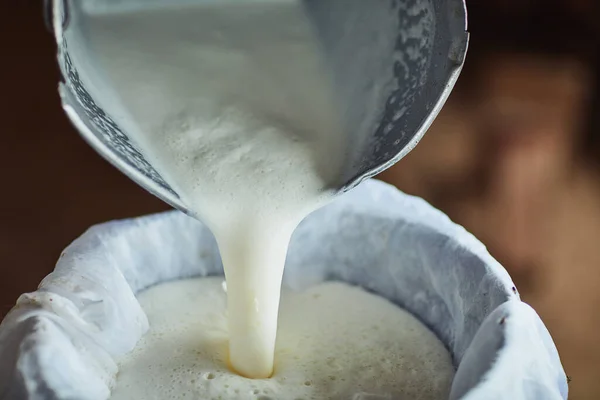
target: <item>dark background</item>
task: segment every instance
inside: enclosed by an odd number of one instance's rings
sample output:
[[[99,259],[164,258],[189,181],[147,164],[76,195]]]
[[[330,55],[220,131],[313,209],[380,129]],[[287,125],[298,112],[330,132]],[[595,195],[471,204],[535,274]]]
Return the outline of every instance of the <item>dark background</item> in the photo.
[[[472,42],[465,70],[446,107],[419,147],[382,177],[406,191],[423,197],[477,235],[511,273],[525,301],[531,303],[541,315],[555,339],[568,374],[572,377],[570,399],[595,400],[600,398],[600,190],[598,174],[598,81],[597,76],[598,2],[594,0],[470,0],[469,5]],[[0,0],[0,109],[2,192],[0,200],[0,318],[9,310],[21,293],[35,290],[40,280],[52,270],[61,250],[89,226],[104,221],[152,213],[169,208],[112,167],[83,142],[62,112],[57,92],[58,74],[53,38],[43,24],[42,2],[38,0]]]

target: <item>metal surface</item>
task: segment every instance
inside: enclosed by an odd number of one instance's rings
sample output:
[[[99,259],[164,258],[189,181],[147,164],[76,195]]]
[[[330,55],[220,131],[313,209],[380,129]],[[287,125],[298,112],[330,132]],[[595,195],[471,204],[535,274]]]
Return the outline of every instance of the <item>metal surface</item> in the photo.
[[[364,180],[386,169],[398,161],[415,147],[435,118],[448,97],[461,71],[468,45],[467,18],[464,0],[390,0],[388,7],[397,9],[400,29],[397,36],[395,61],[391,63],[397,87],[387,100],[381,120],[373,127],[349,132],[348,142],[355,157],[346,163],[339,186],[339,191],[347,191]],[[53,0],[50,17],[58,47],[58,58],[63,78],[60,88],[64,109],[85,140],[105,158],[136,182],[155,195],[184,212],[189,212],[177,194],[145,159],[142,153],[107,113],[99,107],[89,89],[79,80],[78,65],[75,61],[78,51],[77,36],[82,25],[73,9],[78,0]],[[376,3],[363,0],[304,0],[307,9],[319,27],[324,29],[323,39],[330,48],[339,45],[335,41],[335,21],[343,20],[350,7],[365,9],[360,15],[368,15],[368,9]],[[360,109],[362,100],[359,96],[352,100],[354,109]],[[361,25],[354,35],[368,34],[368,29]],[[361,78],[357,75],[347,75],[346,80],[351,83]],[[339,62],[341,76],[348,63]],[[135,3],[135,0],[121,0],[120,4]],[[107,4],[120,2],[112,0],[104,0]],[[159,0],[153,0],[149,3],[159,3]]]
[[[467,12],[464,0],[429,0],[433,16],[428,16],[426,12],[415,15],[411,11],[423,0],[406,0],[405,5],[405,12],[400,14],[402,31],[411,32],[406,28],[421,23],[424,18],[432,18],[433,22],[426,37],[406,37],[398,42],[400,51],[408,54],[411,48],[420,48],[420,57],[415,59],[407,55],[405,63],[395,65],[395,71],[400,87],[390,98],[380,125],[374,135],[376,139],[375,144],[364,150],[368,161],[349,182],[345,189],[353,187],[362,181],[385,170],[405,156],[416,146],[437,116],[451,92],[458,78],[465,60],[468,44],[469,35],[467,31]],[[408,79],[401,79],[404,74]]]

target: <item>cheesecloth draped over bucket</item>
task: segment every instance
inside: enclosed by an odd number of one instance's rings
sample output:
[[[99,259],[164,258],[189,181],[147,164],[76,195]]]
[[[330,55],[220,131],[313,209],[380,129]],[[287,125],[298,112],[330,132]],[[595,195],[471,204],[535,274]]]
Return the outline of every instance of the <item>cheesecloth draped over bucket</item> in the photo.
[[[450,351],[457,369],[449,400],[550,400],[567,398],[566,378],[551,337],[534,310],[522,302],[507,273],[474,237],[421,199],[406,195],[381,182],[369,181],[309,216],[295,231],[288,254],[284,283],[298,290],[322,280],[341,280],[362,286],[387,298],[414,314],[437,334]],[[203,224],[178,212],[173,211],[139,218],[106,223],[92,227],[65,249],[54,271],[42,281],[37,291],[22,295],[0,326],[0,399],[100,400],[109,398],[117,371],[116,359],[132,349],[148,327],[148,322],[134,295],[149,286],[170,280],[223,273],[218,248],[211,233]]]

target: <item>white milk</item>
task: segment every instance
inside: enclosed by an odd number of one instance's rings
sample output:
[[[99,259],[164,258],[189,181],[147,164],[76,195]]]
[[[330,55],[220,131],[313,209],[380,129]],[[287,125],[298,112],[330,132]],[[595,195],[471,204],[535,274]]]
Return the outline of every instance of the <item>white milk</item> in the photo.
[[[218,241],[229,289],[228,302],[231,364],[238,373],[248,377],[265,378],[272,374],[281,281],[288,244],[293,230],[306,215],[332,196],[331,185],[338,174],[342,155],[338,149],[342,134],[330,84],[312,29],[300,3],[295,1],[266,1],[244,6],[208,5],[156,12],[96,16],[89,24],[89,41],[105,79],[119,89],[113,112],[143,150],[144,154],[193,211],[210,227]]]
[[[228,286],[229,359],[232,369],[245,377],[268,378],[273,371],[281,281],[288,244],[293,230],[306,215],[332,197],[339,184],[341,166],[345,159],[346,139],[335,96],[332,77],[302,2],[295,0],[254,0],[246,2],[200,2],[184,7],[155,5],[152,11],[120,13],[100,12],[90,16],[83,28],[90,56],[86,61],[97,76],[86,84],[99,94],[99,103],[135,141],[150,162],[182,198],[183,202],[210,227],[218,242]],[[381,31],[382,57],[393,53],[398,19],[390,7],[390,16],[381,20]],[[394,72],[390,61],[388,75],[381,74],[382,87],[388,85]],[[384,93],[374,81],[361,90]],[[375,67],[379,65],[380,57],[373,57]]]
[[[248,379],[230,372],[226,366],[228,334],[226,307],[227,298],[218,277],[183,280],[159,285],[139,294],[138,298],[150,321],[151,329],[140,341],[134,351],[120,362],[117,386],[110,400],[146,399],[228,400],[232,399],[293,400],[327,399],[372,400],[384,399],[437,400],[447,399],[454,373],[449,353],[435,335],[414,317],[382,298],[343,283],[326,283],[315,286],[304,292],[295,292],[284,289],[282,294],[274,373],[270,379]]]

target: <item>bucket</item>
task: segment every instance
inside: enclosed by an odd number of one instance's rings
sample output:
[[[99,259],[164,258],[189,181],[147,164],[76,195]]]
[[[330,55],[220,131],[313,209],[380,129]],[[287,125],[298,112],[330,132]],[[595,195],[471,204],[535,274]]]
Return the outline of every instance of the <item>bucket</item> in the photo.
[[[294,289],[302,289],[325,280],[335,280],[357,285],[386,298],[411,313],[433,331],[449,350],[456,369],[449,400],[540,400],[567,399],[567,381],[555,346],[546,328],[534,310],[520,300],[518,292],[506,271],[476,238],[421,199],[404,194],[389,185],[373,180],[366,182],[306,218],[294,233],[287,257],[284,284]],[[36,292],[22,295],[0,326],[0,399],[57,399],[104,400],[109,398],[118,371],[116,360],[131,350],[148,328],[148,322],[134,294],[163,282],[192,277],[222,275],[223,270],[216,242],[206,226],[178,210],[139,218],[105,223],[91,228],[64,250],[53,273],[43,280]]]

